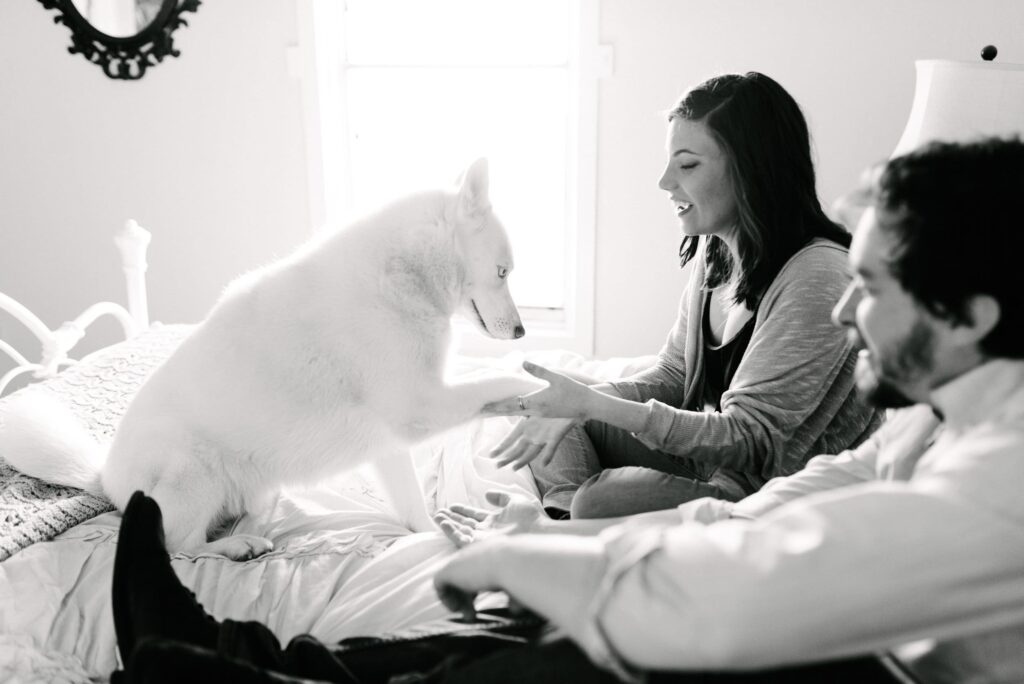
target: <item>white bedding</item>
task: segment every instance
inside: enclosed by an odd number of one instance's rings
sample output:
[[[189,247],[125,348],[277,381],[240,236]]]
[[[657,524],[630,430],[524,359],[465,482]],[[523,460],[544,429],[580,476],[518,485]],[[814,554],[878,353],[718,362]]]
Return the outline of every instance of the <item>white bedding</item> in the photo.
[[[431,580],[435,567],[454,550],[440,532],[412,533],[397,524],[377,494],[373,473],[364,468],[311,491],[282,492],[271,510],[239,520],[238,527],[273,539],[275,551],[243,564],[215,556],[176,555],[172,561],[177,574],[214,616],[266,622],[283,641],[303,632],[331,641],[350,636],[387,632],[437,618],[446,613],[434,594]],[[120,516],[109,512],[71,528],[50,541],[36,543],[0,563],[0,681],[93,681],[105,678],[118,665],[110,603],[110,579]],[[461,502],[484,507],[484,491],[497,488],[537,496],[529,470],[496,469],[485,453],[511,428],[511,418],[489,418],[458,428],[413,450],[427,500],[435,507]],[[530,354],[531,359],[553,367],[570,368],[605,378],[620,377],[650,362],[650,358],[586,361],[569,353]],[[458,373],[470,373],[483,366],[518,367],[524,356],[514,353],[496,360],[457,359]]]

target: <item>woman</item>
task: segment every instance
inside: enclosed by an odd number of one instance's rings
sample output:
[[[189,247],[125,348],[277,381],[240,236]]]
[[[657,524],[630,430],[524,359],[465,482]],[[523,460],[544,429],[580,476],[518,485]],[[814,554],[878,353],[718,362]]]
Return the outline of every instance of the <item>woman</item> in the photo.
[[[830,310],[847,286],[846,253],[851,235],[825,215],[817,196],[808,129],[798,105],[778,83],[761,73],[716,76],[689,91],[669,114],[668,163],[658,185],[670,195],[682,228],[681,265],[695,263],[677,318],[655,365],[629,379],[597,385],[528,364],[527,370],[550,383],[549,388],[489,405],[488,414],[527,416],[492,453],[501,465],[530,465],[550,516],[609,517],[662,509],[707,495],[735,501],[759,489],[770,478],[795,472],[817,453],[836,453],[859,443],[876,428],[881,417],[854,395],[855,350],[842,331],[830,323]]]

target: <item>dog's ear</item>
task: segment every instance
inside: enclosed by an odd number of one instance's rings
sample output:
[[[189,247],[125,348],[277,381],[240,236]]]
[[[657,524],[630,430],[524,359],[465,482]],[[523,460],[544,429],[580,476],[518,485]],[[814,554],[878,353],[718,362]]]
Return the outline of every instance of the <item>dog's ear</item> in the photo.
[[[488,192],[489,187],[488,170],[488,163],[486,158],[479,158],[470,165],[462,175],[459,181],[458,200],[459,214],[466,217],[478,216],[492,210]]]

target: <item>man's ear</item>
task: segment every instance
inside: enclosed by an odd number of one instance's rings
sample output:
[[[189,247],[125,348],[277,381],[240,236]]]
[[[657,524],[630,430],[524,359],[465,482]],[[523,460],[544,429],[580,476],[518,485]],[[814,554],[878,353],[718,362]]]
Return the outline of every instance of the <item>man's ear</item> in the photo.
[[[838,198],[831,207],[834,218],[844,226],[848,232],[854,232],[866,210],[872,206],[874,201],[874,193],[873,188],[877,186],[878,179],[884,167],[879,163],[864,170],[860,176],[857,188]]]
[[[479,158],[470,165],[462,175],[459,183],[458,198],[458,206],[460,215],[466,217],[478,216],[491,210],[491,205],[488,192],[489,188],[488,163],[486,158]]]
[[[967,319],[965,323],[954,328],[952,333],[965,343],[976,343],[985,338],[998,323],[1001,316],[1001,308],[999,303],[992,295],[978,294],[970,297],[967,303]]]

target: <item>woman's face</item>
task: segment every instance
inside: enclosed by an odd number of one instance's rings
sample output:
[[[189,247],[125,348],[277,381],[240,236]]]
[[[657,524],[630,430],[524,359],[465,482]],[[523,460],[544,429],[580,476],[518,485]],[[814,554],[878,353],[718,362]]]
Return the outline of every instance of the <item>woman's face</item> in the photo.
[[[676,117],[670,123],[667,142],[668,163],[658,185],[669,194],[681,223],[683,233],[688,236],[707,235],[728,236],[734,229],[738,218],[735,196],[729,175],[726,155],[703,123]]]

